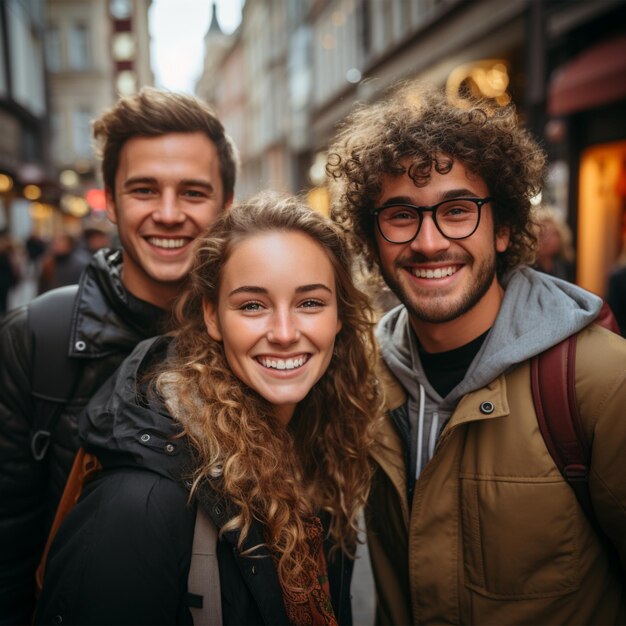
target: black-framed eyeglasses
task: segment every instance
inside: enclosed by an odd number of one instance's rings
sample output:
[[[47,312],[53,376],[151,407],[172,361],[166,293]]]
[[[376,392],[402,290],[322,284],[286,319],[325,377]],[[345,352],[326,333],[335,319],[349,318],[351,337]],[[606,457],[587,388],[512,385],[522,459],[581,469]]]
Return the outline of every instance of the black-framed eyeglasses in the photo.
[[[431,212],[433,221],[439,232],[448,239],[457,240],[468,238],[474,233],[479,226],[482,206],[494,199],[490,197],[484,198],[456,198],[443,201],[431,206],[417,206],[401,203],[388,204],[376,209],[371,213],[375,216],[378,228],[384,239],[391,243],[403,244],[411,242],[417,237],[422,225],[425,212]]]

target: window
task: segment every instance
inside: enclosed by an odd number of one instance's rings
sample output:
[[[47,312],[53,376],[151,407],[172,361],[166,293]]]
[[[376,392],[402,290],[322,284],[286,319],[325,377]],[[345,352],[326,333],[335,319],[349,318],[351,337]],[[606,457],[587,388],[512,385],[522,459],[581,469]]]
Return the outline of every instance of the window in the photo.
[[[52,72],[57,72],[62,69],[61,50],[61,41],[58,27],[52,25],[47,28],[45,38],[46,60],[48,69]]]
[[[68,59],[70,68],[74,70],[84,70],[90,68],[89,32],[87,26],[83,23],[75,23],[70,30],[68,44]]]
[[[86,157],[91,156],[92,151],[91,136],[91,121],[92,115],[90,110],[86,107],[78,107],[73,114],[73,137],[74,149],[77,156]]]
[[[371,11],[370,0],[361,0],[359,7],[360,27],[360,34],[361,46],[365,56],[367,58],[371,50]]]

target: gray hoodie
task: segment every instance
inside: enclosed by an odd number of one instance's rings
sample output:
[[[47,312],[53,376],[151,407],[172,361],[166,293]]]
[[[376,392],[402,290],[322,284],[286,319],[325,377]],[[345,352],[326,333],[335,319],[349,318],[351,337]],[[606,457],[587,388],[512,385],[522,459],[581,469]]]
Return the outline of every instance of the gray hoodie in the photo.
[[[460,399],[468,393],[484,387],[510,368],[529,359],[584,328],[598,316],[602,303],[601,298],[573,284],[525,267],[512,271],[504,281],[505,292],[503,301],[494,324],[461,382],[444,399],[435,391],[425,376],[418,352],[416,336],[410,325],[407,309],[402,304],[388,312],[379,322],[377,333],[383,359],[409,395],[407,405],[395,417],[400,429],[408,439],[410,473],[417,478],[434,453],[438,436]]]

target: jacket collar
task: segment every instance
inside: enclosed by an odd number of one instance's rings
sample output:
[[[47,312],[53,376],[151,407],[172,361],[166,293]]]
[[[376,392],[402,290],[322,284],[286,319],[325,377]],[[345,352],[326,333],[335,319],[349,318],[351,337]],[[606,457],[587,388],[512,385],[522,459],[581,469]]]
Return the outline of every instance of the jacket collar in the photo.
[[[100,358],[123,351],[128,352],[141,340],[163,332],[167,316],[167,312],[147,302],[137,299],[125,289],[121,281],[122,255],[120,250],[102,249],[96,253],[81,277],[72,317],[71,337],[69,356],[79,358]]]

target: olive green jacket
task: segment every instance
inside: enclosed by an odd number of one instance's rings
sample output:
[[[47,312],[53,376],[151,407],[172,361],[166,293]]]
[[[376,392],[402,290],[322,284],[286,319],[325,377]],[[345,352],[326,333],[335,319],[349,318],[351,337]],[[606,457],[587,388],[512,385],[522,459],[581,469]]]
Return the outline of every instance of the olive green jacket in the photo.
[[[579,409],[593,447],[589,483],[597,519],[616,550],[607,550],[591,527],[570,486],[563,479],[546,448],[538,426],[531,393],[529,361],[517,365],[485,387],[462,397],[439,438],[435,452],[417,480],[410,510],[407,496],[406,447],[389,418],[379,433],[374,457],[377,467],[367,511],[368,538],[377,589],[377,624],[626,624],[626,598],[622,581],[626,567],[626,340],[594,324],[578,334],[576,384]],[[387,370],[382,375],[390,411],[406,402],[403,389]],[[492,402],[496,410],[487,415],[479,409],[484,402]],[[609,551],[622,562],[610,564]]]

